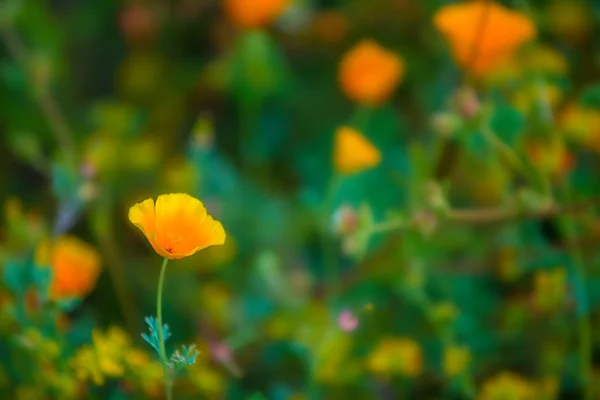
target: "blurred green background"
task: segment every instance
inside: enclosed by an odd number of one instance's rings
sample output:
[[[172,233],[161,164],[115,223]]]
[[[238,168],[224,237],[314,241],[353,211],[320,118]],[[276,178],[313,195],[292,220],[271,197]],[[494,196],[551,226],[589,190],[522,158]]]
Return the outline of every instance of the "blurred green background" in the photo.
[[[0,199],[5,206],[0,229],[0,396],[7,399],[92,399],[163,398],[161,364],[142,337],[145,316],[154,315],[160,258],[126,216],[131,205],[164,193],[183,192],[199,198],[227,232],[227,242],[169,264],[163,297],[164,317],[173,334],[166,345],[172,351],[182,343],[196,343],[201,353],[195,363],[177,376],[175,399],[481,399],[485,400],[600,399],[599,369],[600,241],[600,80],[600,3],[593,0],[510,0],[493,3],[530,21],[537,34],[510,48],[499,44],[512,33],[500,12],[452,22],[473,37],[473,58],[499,52],[503,59],[482,73],[455,58],[456,39],[433,22],[444,7],[471,2],[434,0],[256,0],[253,5],[207,0],[0,0]],[[78,299],[47,299],[57,258],[43,257],[43,246],[66,234],[86,241],[100,256],[101,274]],[[349,95],[342,73],[348,53],[366,38],[399,59],[402,67],[383,102],[361,102]],[[380,163],[354,175],[340,172],[333,155],[340,126],[353,127],[382,153]],[[363,85],[363,75],[383,76],[368,59],[349,75]],[[486,34],[486,24],[508,28]],[[363,150],[360,146],[344,155],[352,159]],[[72,279],[79,280],[76,261]]]

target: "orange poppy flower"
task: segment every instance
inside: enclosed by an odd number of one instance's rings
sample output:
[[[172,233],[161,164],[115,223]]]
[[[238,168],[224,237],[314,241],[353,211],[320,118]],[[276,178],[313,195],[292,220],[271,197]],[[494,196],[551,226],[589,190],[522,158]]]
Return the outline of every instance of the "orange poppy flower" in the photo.
[[[53,245],[51,251],[50,266],[52,270],[52,279],[50,285],[50,297],[55,300],[70,298],[82,298],[91,292],[95,285],[100,271],[100,257],[95,248],[78,238],[73,236],[66,235],[58,238]]]
[[[343,126],[336,131],[334,147],[334,160],[335,168],[339,173],[346,174],[354,174],[377,166],[381,161],[381,154],[379,150],[358,131],[347,126]]]
[[[267,25],[285,11],[289,3],[289,0],[224,0],[224,8],[230,20],[235,24],[242,28],[252,29],[261,27]]]
[[[179,259],[193,254],[200,250],[213,245],[223,245],[226,237],[222,224],[208,215],[203,203],[199,200],[187,194],[177,193],[157,196],[156,205],[153,199],[148,199],[131,207],[129,211],[129,220],[142,231],[158,254],[169,259]]]
[[[536,27],[526,15],[510,9],[490,0],[491,1],[475,1],[444,6],[434,15],[434,23],[437,29],[445,36],[451,47],[454,58],[464,68],[475,74],[485,73],[506,59],[524,43],[536,36]]]
[[[386,101],[402,80],[405,69],[403,60],[397,55],[380,46],[372,40],[363,40],[344,55],[341,61],[339,69],[339,78],[342,89],[348,98],[358,103],[370,105],[377,105]]]

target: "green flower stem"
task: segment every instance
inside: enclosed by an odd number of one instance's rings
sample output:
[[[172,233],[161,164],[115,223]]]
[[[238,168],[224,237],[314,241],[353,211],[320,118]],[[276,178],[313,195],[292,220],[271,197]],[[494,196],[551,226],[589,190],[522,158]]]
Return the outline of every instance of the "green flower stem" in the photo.
[[[173,386],[172,378],[169,370],[167,357],[165,347],[165,343],[163,333],[162,310],[162,296],[164,279],[168,258],[165,257],[162,264],[158,283],[157,304],[158,339],[159,337],[161,363],[164,375],[165,389],[167,400],[172,400],[173,396],[172,392]]]
[[[341,177],[335,174],[329,182],[325,198],[323,203],[322,218],[322,231],[321,236],[322,240],[323,266],[326,274],[327,290],[327,298],[332,303],[339,291],[339,274],[334,244],[330,235],[331,218],[335,197],[341,183]]]

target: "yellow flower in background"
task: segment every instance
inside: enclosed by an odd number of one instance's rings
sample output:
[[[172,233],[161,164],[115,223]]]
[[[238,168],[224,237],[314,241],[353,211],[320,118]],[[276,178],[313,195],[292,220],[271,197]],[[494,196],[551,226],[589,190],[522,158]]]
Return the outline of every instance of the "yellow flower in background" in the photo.
[[[443,365],[444,373],[449,377],[455,377],[461,374],[467,370],[471,361],[471,354],[468,348],[459,346],[449,346],[444,349]]]
[[[567,272],[563,267],[550,270],[536,271],[534,278],[534,303],[541,311],[550,311],[558,309],[563,305],[567,296]]]
[[[207,360],[201,359],[197,359],[195,364],[190,369],[189,375],[191,384],[195,386],[199,392],[205,395],[202,397],[213,398],[221,393],[225,390],[226,381],[223,376],[208,364]]]
[[[484,382],[483,386],[476,400],[532,400],[536,400],[538,399],[534,385],[517,375],[510,372],[503,372]]]
[[[224,244],[226,235],[220,222],[214,220],[207,212],[201,201],[189,195],[182,193],[159,195],[155,204],[153,199],[148,199],[131,207],[129,211],[129,220],[142,231],[158,254],[169,259],[178,259],[192,255],[198,251],[210,246]]]
[[[508,58],[523,44],[536,36],[536,27],[526,15],[507,8],[500,4],[490,0],[491,1],[476,1],[452,4],[440,8],[434,17],[434,23],[436,27],[444,36],[449,43],[455,60],[465,69],[475,74],[481,75]],[[483,23],[484,27],[480,33],[479,28]]]
[[[131,346],[131,340],[122,328],[112,327],[104,334],[98,330],[94,330],[92,334],[94,348],[97,354],[97,360],[100,369],[105,376],[116,377],[122,376],[125,370],[123,363],[124,351]]]
[[[114,378],[121,377],[125,374],[124,358],[131,345],[131,341],[129,337],[120,327],[112,327],[106,332],[102,332],[96,328],[92,333],[92,344],[81,346],[69,362],[74,369],[76,376],[83,381],[91,380],[96,385],[103,385],[106,378]]]
[[[566,137],[581,145],[594,151],[600,153],[600,112],[593,108],[585,108],[576,104],[572,104],[564,109],[559,119],[559,125],[564,132]]]
[[[344,55],[339,66],[339,80],[343,91],[348,98],[358,103],[368,105],[378,105],[387,101],[403,78],[405,69],[404,61],[396,54],[382,47],[374,41],[365,39],[361,41]]]
[[[528,72],[560,76],[566,75],[569,71],[569,63],[561,53],[552,47],[545,45],[535,45],[522,54],[522,61]]]
[[[286,10],[289,4],[289,0],[223,0],[223,6],[230,20],[236,25],[242,28],[251,29],[263,27],[269,24]]]
[[[52,270],[52,279],[50,285],[50,297],[55,300],[70,298],[83,298],[93,290],[100,272],[100,256],[96,249],[82,240],[74,236],[65,235],[58,237],[52,247],[51,253],[52,253],[50,265]]]
[[[341,330],[331,330],[326,332],[318,347],[318,351],[314,354],[316,359],[315,372],[315,377],[319,382],[338,383],[355,380],[359,375],[359,370],[355,362],[347,359],[352,348],[352,336],[344,334]]]
[[[423,371],[423,357],[420,345],[412,339],[399,337],[390,337],[381,340],[367,358],[367,367],[371,372],[382,375],[401,375],[409,377],[417,377]]]
[[[546,140],[529,140],[526,144],[527,153],[532,164],[542,173],[553,179],[559,180],[569,171],[574,167],[575,161],[574,157],[567,148],[561,137],[554,137]]]
[[[361,172],[376,167],[381,161],[381,154],[379,150],[358,131],[352,128],[346,126],[342,126],[336,131],[334,145],[334,163],[336,171],[340,173],[349,175]]]
[[[555,109],[559,105],[563,98],[562,90],[558,86],[545,82],[542,83],[534,82],[525,85],[517,90],[511,97],[512,102],[517,109],[527,115],[533,111],[547,106],[551,109]]]
[[[130,349],[125,353],[124,362],[132,376],[128,379],[134,379],[134,384],[142,390],[144,394],[150,397],[156,397],[160,395],[163,383],[163,377],[162,368],[159,362],[152,359],[148,353],[138,349]]]

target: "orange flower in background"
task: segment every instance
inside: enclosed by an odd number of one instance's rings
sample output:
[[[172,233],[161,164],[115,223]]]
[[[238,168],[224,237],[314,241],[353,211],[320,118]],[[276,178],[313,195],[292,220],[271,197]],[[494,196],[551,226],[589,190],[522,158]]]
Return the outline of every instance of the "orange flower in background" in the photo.
[[[381,161],[381,154],[379,150],[359,132],[351,127],[343,126],[336,130],[334,148],[334,162],[336,171],[343,174],[354,174],[377,166]]]
[[[52,271],[52,280],[50,286],[50,297],[55,300],[70,298],[82,298],[92,291],[96,283],[100,270],[100,257],[95,248],[78,238],[73,236],[65,235],[58,238],[52,246],[50,264]]]
[[[369,105],[377,105],[386,101],[402,80],[405,69],[404,62],[399,56],[370,40],[363,40],[345,54],[340,62],[339,73],[339,78],[342,89],[347,97],[358,103]]]
[[[193,254],[200,250],[213,245],[224,245],[226,235],[222,225],[207,214],[205,207],[201,201],[187,194],[178,193],[157,196],[156,205],[153,199],[148,199],[131,207],[129,211],[129,220],[143,232],[156,252],[161,256],[171,259],[179,259]]]
[[[230,20],[239,27],[250,29],[257,28],[267,25],[284,12],[289,4],[289,0],[224,0],[224,8]]]
[[[506,59],[523,44],[536,36],[536,27],[526,15],[510,9],[492,1],[473,1],[465,3],[453,4],[442,7],[434,16],[434,23],[437,29],[443,34],[450,45],[454,58],[464,68],[475,74],[485,73]]]

